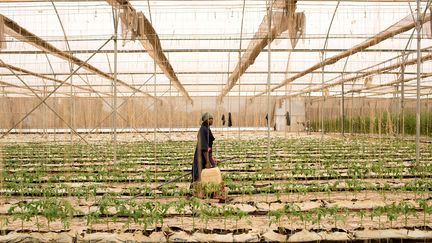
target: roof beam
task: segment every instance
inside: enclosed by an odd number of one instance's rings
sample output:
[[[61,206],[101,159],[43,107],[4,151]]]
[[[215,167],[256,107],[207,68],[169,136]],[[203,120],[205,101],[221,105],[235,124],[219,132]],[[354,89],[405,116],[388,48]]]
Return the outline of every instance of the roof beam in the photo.
[[[295,94],[289,95],[287,97],[299,96],[300,95],[311,92],[315,92],[332,87],[363,78],[370,76],[377,75],[399,68],[402,66],[406,66],[415,65],[417,64],[417,58],[413,58],[413,59],[406,61],[402,61],[398,63],[382,68],[371,70],[355,76],[350,78],[344,79],[339,80],[336,82],[313,88],[311,87],[301,91]],[[422,63],[429,60],[432,60],[432,54],[429,54],[421,58]]]
[[[201,71],[199,72],[177,72],[177,74],[182,75],[225,75],[231,73],[224,71]],[[155,72],[118,72],[117,75],[143,75],[164,74],[160,72],[153,73]],[[324,74],[341,74],[342,72],[346,74],[362,74],[366,71],[325,71]],[[259,71],[253,71],[246,73],[249,75],[259,75],[266,74],[269,72]],[[56,73],[56,75],[63,76],[71,75],[65,71],[60,73]],[[272,71],[272,74],[285,74],[287,71]],[[93,73],[86,72],[84,73],[80,73],[80,75],[96,75]],[[416,72],[405,72],[406,75],[416,75]],[[398,74],[401,72],[395,71],[393,72],[386,72],[386,74]],[[0,74],[0,75],[5,76],[10,76],[14,74]],[[44,75],[53,75],[50,73],[38,73]],[[301,71],[290,71],[290,73],[298,73]],[[321,71],[315,71],[311,73],[317,73],[321,74]],[[275,82],[270,85],[275,85],[280,84]],[[184,82],[183,85],[188,85],[188,83]],[[219,82],[217,85],[222,86]],[[263,83],[261,84],[267,85],[267,83]],[[129,85],[133,86],[136,84],[131,84]],[[27,74],[22,74],[23,77]]]
[[[365,91],[369,91],[366,93],[372,93],[375,95],[383,95],[388,94],[391,92],[379,90],[375,91],[370,91],[370,90],[382,88],[394,87],[394,85],[398,85],[402,83],[407,83],[416,80],[416,76],[412,78],[401,80],[400,79],[392,81],[387,83],[368,86],[349,90],[344,92],[343,95],[347,94],[352,93],[352,94],[357,93],[359,94]],[[331,91],[336,93],[325,97],[340,97],[342,96],[342,92],[334,91]],[[432,77],[432,73],[426,73],[421,75],[422,79],[430,77]],[[421,90],[427,89],[431,89],[431,87],[429,86],[420,86]],[[395,91],[391,91],[392,94],[396,93]],[[412,85],[412,87],[416,87],[416,85]],[[405,89],[405,94],[407,90],[408,89]],[[366,95],[362,97],[368,97]],[[407,85],[404,86],[407,87]],[[400,90],[399,93],[401,92]]]
[[[20,86],[16,84],[10,83],[4,81],[0,81],[0,84],[5,86],[2,87],[10,87],[28,90],[32,91],[32,93],[38,93],[36,92],[43,93],[48,91],[38,89],[30,86],[30,85],[25,84],[23,80],[17,76],[17,74],[13,71],[17,71],[20,69],[13,66],[10,66],[6,64],[1,60],[0,61],[0,67],[6,68],[7,69],[23,83],[26,85],[24,86]],[[46,88],[46,87],[47,86],[43,87]]]
[[[305,28],[301,24],[297,25],[300,21],[296,21],[301,19],[303,24],[305,17],[304,13],[295,13],[296,5],[296,0],[274,0],[272,7],[275,7],[278,11],[272,13],[271,26],[271,30],[267,29],[269,25],[268,20],[269,19],[268,14],[264,17],[256,33],[250,42],[246,51],[240,59],[231,75],[229,77],[227,83],[223,88],[218,98],[218,102],[221,102],[223,98],[235,85],[238,80],[245,72],[250,65],[252,65],[257,57],[265,47],[284,31],[288,30],[291,41],[291,46],[294,48],[300,35],[298,34],[300,28]],[[304,32],[301,29],[300,33]]]
[[[14,84],[3,81],[0,81],[0,85],[3,85],[7,87],[5,88],[10,87],[22,89],[29,90],[29,88],[25,87],[26,86],[21,86]],[[42,93],[45,91],[37,89],[30,87],[30,90],[35,91],[33,92],[38,92]]]
[[[394,24],[385,30],[372,37],[365,41],[352,47],[343,52],[332,57],[328,58],[323,61],[318,63],[311,67],[285,80],[280,84],[270,89],[269,93],[288,84],[299,78],[304,76],[316,70],[325,66],[333,64],[342,59],[360,52],[369,47],[376,45],[381,42],[396,35],[407,31],[415,27],[416,21],[416,17],[409,15],[408,16]],[[422,24],[431,20],[431,14],[422,15],[423,17],[420,21]],[[262,95],[268,92],[264,91],[254,96],[254,98]]]
[[[37,73],[24,69],[8,64],[4,63],[5,62],[0,62],[0,68],[4,68],[8,69],[24,74],[40,78],[46,80],[55,81],[53,82],[59,83],[63,83],[63,81],[53,78]],[[66,85],[71,86],[78,89],[84,90],[88,92],[97,92],[93,89],[87,88],[80,86],[67,83],[66,84]],[[111,94],[105,93],[104,94],[106,95],[111,96]]]
[[[155,61],[164,73],[172,82],[176,89],[192,103],[193,103],[191,98],[179,80],[170,63],[164,53],[158,36],[152,25],[144,15],[142,12],[137,12],[130,3],[126,0],[107,0],[108,3],[115,8],[121,10],[120,18],[122,22],[122,28],[127,28],[127,30],[131,32],[133,37],[136,37],[141,43],[144,48],[148,53]]]
[[[258,86],[263,86],[268,85],[265,83],[242,83],[242,87],[249,86],[253,86],[251,87]],[[51,84],[46,85],[37,84],[33,85],[28,85],[31,87],[57,87],[54,85],[49,85]],[[310,85],[310,83],[294,83],[293,86],[305,86]],[[217,84],[203,83],[205,84],[199,84],[199,86],[220,86]],[[165,86],[169,87],[171,85],[169,84],[157,84],[157,87],[165,87]],[[111,87],[108,85],[100,85],[95,84],[97,85],[92,85],[92,87]],[[192,86],[197,86],[197,84],[192,83],[188,83],[183,85]],[[356,84],[354,85],[360,86],[364,85],[362,84]],[[134,86],[141,86],[138,84],[134,84]],[[273,85],[276,85],[278,83],[273,83]],[[149,85],[150,87],[152,86],[150,85]],[[173,91],[176,92],[178,91]]]
[[[5,32],[9,35],[21,41],[25,42],[51,54],[79,66],[104,78],[109,80],[114,81],[114,77],[100,70],[88,63],[83,61],[67,52],[58,49],[39,37],[20,26],[17,23],[3,15],[0,15],[4,20],[5,27]],[[123,85],[136,92],[138,92],[150,97],[157,98],[148,93],[131,86],[124,81],[117,79],[117,82]]]
[[[245,52],[247,49],[165,49],[164,52],[167,53],[221,53],[225,53],[234,52],[232,53]],[[301,49],[272,49],[271,51],[272,53],[279,52],[285,53],[289,52],[304,53],[320,52],[318,53],[327,52],[339,52],[347,50],[345,49],[324,49],[316,48],[304,49],[306,48]],[[367,49],[362,52],[384,52],[388,53],[401,52],[414,52],[417,50],[409,49],[405,49],[399,48],[397,49]],[[43,54],[46,52],[37,50],[29,51],[10,51],[2,50],[2,53],[7,54],[17,54],[21,55],[36,54]],[[77,54],[83,54],[94,53],[95,49],[88,49],[84,50],[72,50],[68,53]],[[117,53],[133,53],[147,53],[147,50],[118,50]],[[114,53],[114,50],[100,50],[99,53]],[[264,49],[260,52],[268,52],[268,49]],[[432,50],[425,50],[421,52],[432,52]]]
[[[413,77],[415,78],[403,79],[405,80],[399,80],[399,79],[388,83],[373,85],[366,87],[355,89],[350,90],[344,93],[344,94],[349,93],[363,92],[365,90],[375,89],[384,87],[391,86],[399,84],[403,82],[404,83],[412,81],[417,79],[417,77]],[[432,76],[432,73],[427,73],[429,74],[423,74],[421,75],[421,79],[427,78]]]
[[[365,93],[357,93],[360,94],[358,95],[363,94],[362,96],[355,96],[355,97],[374,98],[379,98],[387,94],[396,94],[401,92],[399,91],[394,90],[390,92],[388,91],[372,91]],[[410,98],[406,96],[411,95],[415,96],[411,98],[416,98],[416,92],[417,88],[415,87],[412,88],[408,89],[409,88],[405,88],[405,96],[404,94],[405,99],[406,99]],[[429,90],[429,92],[420,94],[420,97],[431,94],[430,93],[431,87],[420,87],[420,91]],[[340,96],[335,94],[334,96],[335,98],[339,97],[340,99]],[[413,92],[408,92],[410,91],[415,91]],[[384,98],[389,99],[389,98],[384,97]]]

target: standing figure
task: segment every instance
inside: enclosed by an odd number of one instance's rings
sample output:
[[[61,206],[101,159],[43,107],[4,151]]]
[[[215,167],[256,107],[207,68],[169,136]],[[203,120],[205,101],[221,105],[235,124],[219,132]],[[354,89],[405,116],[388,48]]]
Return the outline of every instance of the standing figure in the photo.
[[[216,162],[213,158],[212,154],[212,150],[213,142],[215,139],[209,127],[213,124],[213,114],[207,112],[202,115],[202,123],[199,131],[197,137],[197,143],[195,151],[194,158],[192,173],[192,182],[200,181],[201,172],[203,168],[211,168],[216,166]]]
[[[207,185],[204,181],[209,178],[204,178],[202,183],[201,177],[203,169],[208,169],[213,168],[211,173],[215,176],[215,172],[221,179],[220,171],[219,168],[215,168],[213,167],[217,167],[217,161],[213,157],[212,149],[213,143],[215,139],[209,127],[213,124],[213,117],[211,113],[207,112],[202,115],[202,123],[199,131],[197,137],[197,143],[194,156],[194,160],[192,168],[192,185],[195,190],[195,196],[200,197],[204,197],[204,186]],[[219,202],[225,202],[226,199],[225,194],[225,188],[224,183],[219,181],[216,190],[213,191],[210,196],[214,199],[219,199]],[[207,173],[211,170],[206,170]]]

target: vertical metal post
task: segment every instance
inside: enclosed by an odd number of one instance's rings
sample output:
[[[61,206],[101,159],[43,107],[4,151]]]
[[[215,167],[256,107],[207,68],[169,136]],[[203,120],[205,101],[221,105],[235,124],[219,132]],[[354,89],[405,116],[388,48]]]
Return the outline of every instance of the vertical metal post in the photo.
[[[238,140],[242,139],[241,138],[241,124],[240,122],[242,118],[241,114],[240,110],[241,112],[241,106],[240,101],[241,103],[240,94],[240,90],[241,86],[240,81],[241,77],[239,77],[238,82],[238,90],[239,88],[238,93]],[[239,142],[240,146],[242,143]],[[240,62],[240,66],[241,68],[241,64]]]
[[[421,21],[420,4],[420,0],[417,0],[417,19],[416,23],[417,39],[417,90],[416,95],[417,93],[416,102],[416,161],[417,165],[419,164],[420,156],[420,118],[421,120],[420,113],[420,82],[421,60],[421,54],[420,50],[421,40]]]
[[[242,118],[241,114],[240,110],[241,112],[241,106],[240,101],[241,103],[240,94],[240,87],[241,89],[240,80],[241,79],[239,76],[238,83],[238,89],[239,87],[238,94],[238,140],[242,139],[241,138],[241,134],[240,136],[241,132],[241,124],[240,122]],[[243,144],[239,142],[240,145]],[[240,65],[241,67],[241,64]]]
[[[153,121],[154,121],[153,141],[154,155],[154,161],[156,164],[158,160],[157,153],[157,143],[158,139],[157,137],[158,117],[158,101],[155,101],[154,104],[154,111],[155,111],[153,115],[154,117]],[[153,67],[154,77],[153,75],[154,84],[153,82],[154,88],[154,97],[157,97],[157,91],[156,87],[157,81],[156,66],[156,62],[154,59],[153,63]],[[156,181],[157,176],[158,172],[158,166],[155,167],[154,180]],[[187,98],[186,101],[187,103]]]
[[[270,119],[271,121],[270,114],[270,93],[271,73],[271,33],[272,9],[273,1],[268,1],[268,5],[269,7],[267,15],[268,29],[268,37],[267,41],[268,47],[268,65],[267,86],[267,136],[267,165],[269,169],[270,167]]]
[[[71,99],[70,108],[71,109],[70,116],[70,123],[71,127],[70,132],[70,144],[73,145],[73,128],[75,127],[74,124],[74,118],[73,120],[75,113],[74,104],[73,87],[73,74],[72,76],[73,70],[73,65],[74,64],[70,63],[70,75],[71,73],[70,82],[70,101]]]
[[[46,139],[48,135],[47,130],[47,124],[46,119],[44,119],[43,120],[43,135]],[[47,94],[47,85],[45,81],[44,80],[44,84],[42,97],[45,98]],[[48,110],[46,104],[44,106],[44,114],[45,118],[49,117],[48,116],[47,112]]]
[[[321,116],[321,138],[325,137],[324,136],[324,107],[326,99],[325,100],[324,83],[324,64],[322,67],[322,86],[322,95],[323,101],[321,105],[321,112],[320,110]],[[324,60],[324,51],[320,54],[322,54],[322,63]]]
[[[353,119],[354,109],[354,92],[352,92],[351,99],[350,116],[350,121],[351,137],[354,133]],[[354,82],[353,85],[351,89],[353,89],[354,85]]]
[[[289,132],[293,131],[292,130],[292,124],[293,120],[292,118],[294,117],[292,113],[292,97],[290,97],[289,100],[289,117],[290,121]]]
[[[345,90],[344,86],[344,82],[342,82],[341,89],[342,93],[341,106],[341,134],[344,138],[345,134],[345,128],[344,124],[345,116],[345,99],[344,90]],[[342,78],[343,80],[343,77]]]
[[[337,3],[337,4],[333,13],[332,17],[327,33],[323,49],[321,52],[321,62],[324,63],[325,56],[325,52],[324,52],[327,47],[329,35],[334,19],[340,3],[340,0]],[[325,97],[324,90],[324,65],[322,65],[322,91],[323,101],[321,107],[321,120],[322,118],[321,125],[322,134],[321,138],[325,137],[324,136],[324,107],[326,99]]]
[[[171,136],[172,122],[172,97],[173,99],[172,94],[172,82],[170,79],[169,95],[168,101],[170,102],[168,102],[169,108],[169,140],[171,140]]]
[[[57,124],[57,119],[54,115],[53,122],[53,133],[54,133],[53,137],[53,141],[56,142]],[[56,110],[57,106],[56,107],[57,101],[56,96],[54,93],[53,105],[53,109]],[[55,85],[53,80],[53,82],[53,88]],[[55,74],[54,77],[55,78],[56,78]]]
[[[188,120],[189,116],[188,111],[188,103],[186,98],[185,101],[186,112],[185,121],[185,128],[186,132],[188,128]]]
[[[401,122],[400,122],[402,138],[406,137],[405,136],[405,122],[404,111],[405,105],[404,101],[405,97],[405,83],[404,79],[405,67],[405,63],[406,59],[405,56],[405,52],[402,52],[402,57],[403,57],[401,69],[401,77],[400,75],[401,83],[401,99],[400,103],[401,109]]]
[[[113,90],[114,95],[113,98],[113,114],[112,119],[113,129],[113,162],[116,163],[117,161],[117,129],[116,125],[117,115],[117,59],[118,49],[117,51],[118,45],[118,16],[119,18],[118,13],[117,7],[114,11],[115,16],[114,21],[114,39],[113,37],[114,45],[114,69]]]
[[[154,155],[155,163],[157,160],[157,144],[158,138],[157,138],[158,118],[158,101],[155,101],[154,104],[154,112],[153,116],[154,126],[153,137],[154,141],[153,145],[154,149]],[[153,80],[154,81],[153,85],[154,85],[153,89],[154,93],[154,97],[157,97],[157,91],[156,84],[157,86],[156,69],[156,62],[154,59],[153,64],[153,69],[154,73]],[[157,175],[157,168],[155,168],[154,178],[156,179]]]
[[[228,52],[228,57],[227,72],[227,79],[228,81],[230,70],[230,53],[232,52]],[[228,137],[228,127],[227,125],[226,132],[225,136]],[[228,106],[229,104],[229,95],[227,95],[230,93],[227,93],[226,97],[227,96],[228,98]],[[228,107],[228,111],[231,112],[229,105]],[[226,118],[227,120],[228,118],[228,113]]]
[[[241,25],[240,35],[239,48],[238,57],[240,70],[242,70],[241,53],[242,47],[243,29],[244,16],[245,8],[245,4],[246,0],[243,0],[242,16]],[[238,81],[238,138],[240,141],[240,127],[241,123],[240,122],[242,117],[240,112],[241,110],[240,100],[241,82],[241,76],[239,76]],[[245,101],[245,105],[246,107],[246,103]]]
[[[309,92],[308,96],[309,112],[308,118],[305,122],[305,129],[307,129],[307,134],[310,135],[311,133],[311,125],[312,109],[311,96],[311,92]]]

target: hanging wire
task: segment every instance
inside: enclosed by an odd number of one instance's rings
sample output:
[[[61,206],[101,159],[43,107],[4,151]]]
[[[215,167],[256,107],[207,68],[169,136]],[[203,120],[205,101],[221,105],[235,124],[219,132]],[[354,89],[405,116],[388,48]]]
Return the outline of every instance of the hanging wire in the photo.
[[[227,73],[227,79],[228,81],[230,70],[230,56],[231,52],[228,52],[228,56]],[[229,114],[231,111],[231,102],[229,93],[227,94],[228,106],[228,111],[229,113],[227,115],[227,119],[229,118]],[[229,134],[229,127],[227,123],[226,136],[227,138]]]
[[[272,15],[273,1],[269,0],[267,0],[267,4],[266,4],[268,12],[267,11],[268,37],[267,43],[268,47],[268,64],[267,85],[267,136],[267,166],[269,170],[271,166],[270,159],[270,107],[270,95],[271,73],[271,33]]]
[[[117,64],[118,48],[118,32],[119,14],[119,10],[115,9],[112,5],[113,16],[114,32],[114,36],[113,40],[114,44],[114,75],[112,85],[112,89],[114,97],[113,98],[113,113],[112,117],[113,133],[113,163],[117,163],[117,70],[118,62]]]
[[[318,170],[316,170],[318,174],[318,180],[322,179],[321,178],[321,174],[317,171],[321,170],[322,166],[321,162],[323,159],[324,151],[324,136],[325,132],[324,115],[324,109],[326,102],[326,96],[327,96],[325,88],[324,90],[324,86],[325,72],[324,74],[325,65],[321,65],[322,72],[321,81],[321,89],[322,97],[323,99],[320,107],[321,109],[320,113],[321,121],[321,137],[319,149],[318,164]],[[326,60],[325,54],[326,54],[325,50],[327,49],[328,44],[328,40],[332,25],[336,15],[340,2],[340,0],[337,3],[332,16],[327,32],[323,48],[321,54],[321,62],[324,63],[325,58]]]
[[[288,125],[285,121],[284,132],[284,137],[286,140],[287,136],[287,127]],[[286,112],[287,108],[286,105],[287,101],[288,100],[284,99],[284,111],[286,116]],[[291,98],[289,98],[289,115],[291,115]],[[286,97],[287,95],[287,86],[288,85],[284,86],[284,93]],[[289,64],[289,58],[288,60],[287,67]],[[291,125],[289,129],[291,130]],[[287,68],[288,70],[288,67]]]
[[[425,131],[427,136],[431,135],[429,134],[430,118],[431,116],[429,110],[429,92],[426,96],[426,113],[425,111],[426,119],[426,123],[425,121],[426,127],[426,131]]]
[[[240,70],[242,70],[241,52],[242,48],[243,28],[244,20],[245,4],[245,0],[243,0],[242,16],[241,20],[240,37],[239,46],[238,57]],[[241,86],[241,74],[238,79],[238,139],[239,141],[240,139],[240,132],[241,126],[240,128],[241,123],[240,122],[242,117],[241,112],[241,102],[240,98]],[[240,146],[241,145],[240,141],[239,142]],[[246,102],[245,105],[246,107]]]
[[[416,154],[416,166],[418,166],[420,162],[420,121],[421,117],[420,112],[420,87],[421,79],[420,75],[421,69],[421,52],[420,48],[421,44],[421,25],[420,20],[421,22],[420,4],[420,0],[416,0],[417,6],[417,18],[416,22],[417,40],[417,80],[416,101]]]
[[[338,0],[330,22],[330,24],[328,28],[324,44],[321,54],[321,62],[323,63],[326,57],[325,56],[326,52],[325,51],[327,48],[328,43],[328,39],[332,25],[340,3],[340,0]],[[326,99],[326,95],[324,92],[324,78],[325,76],[324,71],[325,67],[326,66],[322,65],[322,80],[321,78],[322,84],[322,89],[323,103],[321,106],[321,138],[323,139],[325,131],[324,124],[324,107]]]
[[[294,46],[291,46],[291,49],[287,49],[288,51],[288,55],[286,69],[284,74],[284,78],[286,79],[290,77],[288,76],[289,72],[289,66],[290,68],[292,50],[294,49]],[[291,122],[293,117],[292,112],[292,99],[290,95],[289,102],[289,116],[290,122],[289,131],[291,132],[292,124]],[[284,86],[285,92],[285,97],[287,96],[287,91],[289,85],[289,90],[291,95],[292,89],[292,85],[291,83],[289,84]],[[287,125],[285,122],[284,136],[286,139],[287,135]],[[286,104],[287,100],[285,98],[284,100],[284,105],[285,111],[286,113]],[[296,42],[297,44],[297,39]],[[289,39],[289,36],[288,37]]]
[[[72,75],[70,77],[70,88],[71,106],[70,123],[73,129],[75,126],[75,115],[76,114],[75,109],[76,109],[74,96],[73,79],[73,75]],[[65,29],[61,20],[60,16],[54,3],[53,0],[50,0],[51,3],[58,19],[63,35],[67,50],[70,52],[71,50]],[[73,132],[71,129],[70,134],[70,143],[72,147],[72,149],[74,148],[73,137]],[[72,74],[73,70],[74,65],[70,59],[69,62],[69,70],[71,74]]]
[[[247,153],[246,149],[243,148],[243,143],[239,140],[241,140],[241,127],[242,123],[241,122],[242,118],[246,118],[246,113],[244,117],[242,116],[241,107],[241,74],[238,78],[238,114],[237,118],[238,126],[238,143],[239,151],[243,151],[244,153],[243,159],[244,158],[245,158]],[[243,4],[241,22],[240,33],[240,37],[238,55],[238,60],[240,69],[238,70],[242,70],[241,50],[242,50],[243,30],[244,21],[245,5],[246,0],[243,0]],[[244,119],[243,127],[244,126],[245,126],[246,119]],[[246,98],[245,100],[245,108],[246,106]]]
[[[404,99],[405,93],[405,82],[404,78],[405,72],[405,65],[407,58],[405,58],[405,52],[402,52],[402,63],[400,73],[401,86],[400,103],[400,114],[401,116],[400,129],[402,137],[400,138],[404,139],[405,137],[405,114],[404,110],[405,102],[404,104],[405,97]]]
[[[342,94],[341,103],[341,133],[342,137],[345,137],[345,94],[344,96],[345,90],[345,86],[344,82],[342,82],[341,87]],[[345,62],[342,74],[342,81],[344,78],[344,76],[348,62],[349,58],[348,56]]]
[[[154,131],[153,135],[154,139],[153,145],[154,143],[154,159],[155,165],[158,160],[157,151],[157,143],[158,139],[157,137],[157,133],[158,115],[159,117],[158,110],[158,102],[155,102],[154,104],[155,114],[156,114],[154,117]],[[156,83],[157,85],[156,68],[156,61],[153,57],[153,70],[155,75],[153,76],[154,86],[154,95],[155,97],[157,96]],[[152,14],[151,11],[150,2],[151,1],[147,0],[148,9],[149,11],[150,22],[153,26],[152,18]],[[154,180],[157,181],[157,172],[158,174],[157,166],[155,166]]]
[[[170,79],[169,84],[170,82],[169,89],[169,96],[168,100],[169,112],[169,140],[173,139],[171,137],[172,123],[172,111],[173,113],[172,104],[172,98],[173,100],[172,93],[172,82]]]
[[[48,63],[54,79],[57,79],[57,76],[54,70],[51,62],[47,54],[48,53],[44,53],[45,58],[46,58]],[[57,129],[56,118],[54,118],[53,127],[53,131],[54,135],[53,138],[54,144],[56,141]],[[53,102],[53,109],[56,109],[56,102]],[[52,84],[55,88],[56,83],[55,81],[52,81]],[[54,95],[54,98],[56,97],[55,93]]]

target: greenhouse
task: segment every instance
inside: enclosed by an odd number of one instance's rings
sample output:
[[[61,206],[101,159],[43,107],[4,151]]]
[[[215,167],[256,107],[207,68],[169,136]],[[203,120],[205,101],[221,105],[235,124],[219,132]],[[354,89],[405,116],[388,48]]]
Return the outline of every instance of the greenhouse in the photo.
[[[382,242],[432,242],[432,0],[331,0],[327,1],[293,0],[3,0],[0,6],[0,242]]]

